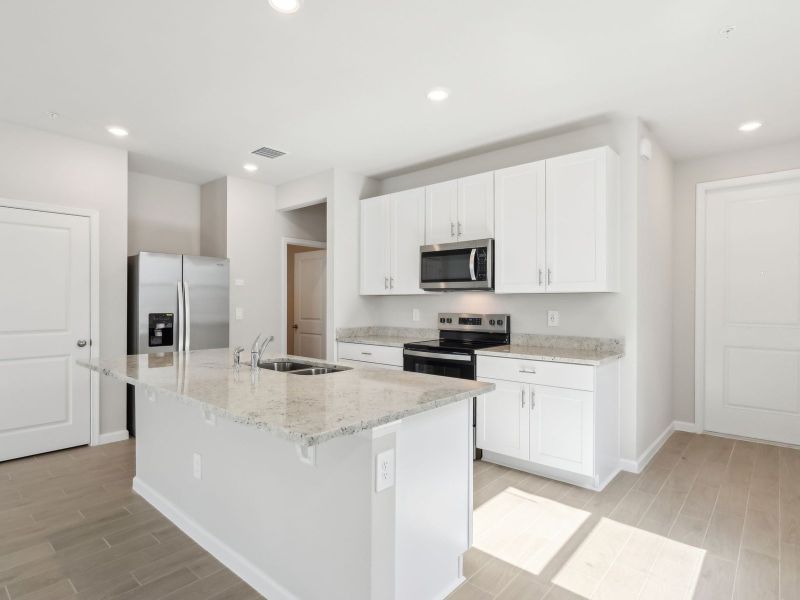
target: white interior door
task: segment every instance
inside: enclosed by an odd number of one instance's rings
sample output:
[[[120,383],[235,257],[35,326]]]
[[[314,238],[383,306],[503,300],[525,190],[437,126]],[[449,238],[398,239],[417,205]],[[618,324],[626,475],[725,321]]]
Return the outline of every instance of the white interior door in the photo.
[[[90,443],[90,375],[88,369],[73,365],[76,358],[88,359],[90,355],[90,218],[30,210],[0,207],[0,345],[0,461]]]
[[[751,181],[738,186],[707,190],[705,198],[704,298],[705,364],[704,373],[705,429],[712,431],[800,445],[800,179],[755,183]]]
[[[325,359],[325,324],[326,250],[303,252],[295,255],[294,270],[294,308],[295,328],[294,351],[295,355],[313,358]]]

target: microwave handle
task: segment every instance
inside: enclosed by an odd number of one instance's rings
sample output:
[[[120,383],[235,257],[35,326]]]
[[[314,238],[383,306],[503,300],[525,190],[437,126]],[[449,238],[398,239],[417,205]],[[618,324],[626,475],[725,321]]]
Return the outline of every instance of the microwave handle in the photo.
[[[476,281],[477,279],[475,269],[476,262],[477,248],[473,248],[470,254],[469,265],[471,280]]]

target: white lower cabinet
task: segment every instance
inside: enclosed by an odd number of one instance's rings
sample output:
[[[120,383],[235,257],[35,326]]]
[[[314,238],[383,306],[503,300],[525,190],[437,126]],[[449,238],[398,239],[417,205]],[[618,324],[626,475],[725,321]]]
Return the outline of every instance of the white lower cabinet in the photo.
[[[484,460],[558,479],[593,489],[601,489],[619,470],[619,414],[618,410],[619,380],[618,362],[595,367],[518,359],[478,356],[477,373],[479,380],[495,383],[495,391],[478,398],[476,416],[476,444],[484,453]]]
[[[342,364],[354,366],[368,366],[398,371],[403,371],[403,349],[399,347],[366,344],[340,341],[338,344],[337,361]]]
[[[529,453],[529,434],[528,385],[520,383],[482,378],[478,380],[496,384],[496,389],[490,393],[477,398],[476,444],[479,448],[527,460]]]

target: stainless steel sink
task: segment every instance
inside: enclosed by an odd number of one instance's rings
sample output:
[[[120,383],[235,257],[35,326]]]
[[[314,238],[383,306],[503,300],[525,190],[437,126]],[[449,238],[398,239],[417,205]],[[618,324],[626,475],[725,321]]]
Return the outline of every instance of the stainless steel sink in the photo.
[[[291,373],[294,375],[321,375],[335,373],[343,371],[350,370],[350,367],[314,367],[306,369],[294,371]]]
[[[276,361],[267,361],[258,363],[259,368],[282,372],[292,372],[304,369],[308,369],[314,366],[313,364],[297,362],[285,360],[280,360]]]

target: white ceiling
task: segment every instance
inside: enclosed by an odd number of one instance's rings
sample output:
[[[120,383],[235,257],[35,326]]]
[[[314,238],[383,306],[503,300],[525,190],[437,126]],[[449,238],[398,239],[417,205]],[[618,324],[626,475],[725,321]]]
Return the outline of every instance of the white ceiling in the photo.
[[[641,115],[676,159],[773,143],[800,136],[800,35],[800,2],[792,0],[304,0],[303,10],[291,16],[274,12],[266,0],[5,0],[0,5],[0,118],[130,150],[133,169],[200,183],[225,174],[251,177],[277,184],[334,166],[369,175],[397,173],[423,163],[613,112]],[[452,89],[451,99],[437,106],[427,100],[426,91],[437,85]],[[288,156],[272,161],[248,154],[264,144],[287,152]],[[112,124],[124,125],[132,132],[125,140],[112,140],[103,127]],[[736,130],[739,122],[760,119],[765,127],[747,137]],[[241,170],[244,162],[255,162],[261,169],[252,176]],[[737,26],[729,40],[718,34],[728,24]],[[50,120],[47,111],[57,111],[62,117]]]

